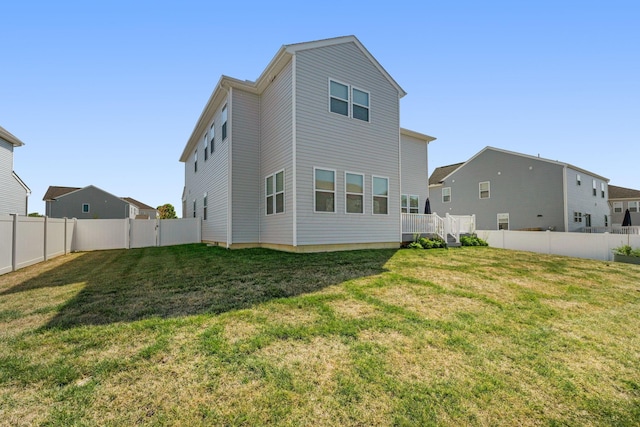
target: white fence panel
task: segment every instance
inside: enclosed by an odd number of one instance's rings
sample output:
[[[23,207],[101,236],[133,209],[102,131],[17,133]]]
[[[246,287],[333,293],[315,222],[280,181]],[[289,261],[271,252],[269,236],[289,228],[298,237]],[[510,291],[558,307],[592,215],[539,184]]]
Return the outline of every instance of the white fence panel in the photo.
[[[66,239],[65,235],[67,224],[67,220],[58,218],[46,218],[46,258],[49,259],[66,253],[65,247]],[[69,226],[73,227],[73,222]]]
[[[184,218],[182,219],[175,219],[159,220],[158,237],[158,245],[161,246],[177,245],[181,244],[198,243],[202,242],[201,235],[201,222],[200,218]]]
[[[7,215],[0,215],[0,274],[4,274],[13,270],[13,216]]]
[[[15,270],[44,261],[44,239],[45,219],[41,217],[33,217],[17,216],[15,243]]]
[[[130,248],[137,248],[157,246],[157,226],[158,228],[157,220],[143,219],[130,219]]]
[[[114,249],[121,249],[129,247],[129,223],[128,219],[80,219],[76,221],[76,227],[72,249],[74,251],[84,251]]]
[[[628,244],[635,248],[640,246],[640,235],[598,234],[559,232],[512,231],[504,230],[478,230],[477,235],[486,240],[493,247],[534,252],[608,261],[613,260],[613,249]]]

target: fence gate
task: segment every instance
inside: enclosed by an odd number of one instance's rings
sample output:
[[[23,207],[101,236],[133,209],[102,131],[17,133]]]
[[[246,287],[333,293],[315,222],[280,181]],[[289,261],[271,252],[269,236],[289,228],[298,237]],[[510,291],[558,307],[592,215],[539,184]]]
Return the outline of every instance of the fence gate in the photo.
[[[156,246],[158,245],[158,220],[140,219],[130,219],[130,248],[138,248]]]

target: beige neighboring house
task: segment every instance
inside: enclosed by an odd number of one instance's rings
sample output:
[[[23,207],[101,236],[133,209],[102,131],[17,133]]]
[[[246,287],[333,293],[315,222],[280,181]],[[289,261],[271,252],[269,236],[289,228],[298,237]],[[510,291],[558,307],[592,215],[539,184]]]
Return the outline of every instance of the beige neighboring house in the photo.
[[[627,208],[629,209],[631,218],[631,225],[640,225],[640,190],[633,189],[611,185],[609,185],[609,203],[611,207],[611,225],[621,225]]]
[[[27,215],[28,211],[28,198],[31,193],[30,189],[15,172],[13,169],[13,152],[15,147],[24,146],[23,142],[5,129],[0,126],[0,215],[9,214]]]
[[[138,210],[137,214],[133,217],[136,219],[156,219],[159,215],[158,210],[150,206],[132,198],[128,197],[124,197],[123,200],[129,202],[132,207],[136,207]]]

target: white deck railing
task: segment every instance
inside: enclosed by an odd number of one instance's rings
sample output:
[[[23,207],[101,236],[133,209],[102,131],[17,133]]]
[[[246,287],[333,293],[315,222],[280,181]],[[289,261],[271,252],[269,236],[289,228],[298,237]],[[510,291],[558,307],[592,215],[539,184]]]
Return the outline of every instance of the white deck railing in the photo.
[[[442,218],[435,213],[431,214],[416,214],[402,213],[402,234],[434,234],[447,241],[447,235],[451,235],[459,243],[460,234],[471,234],[475,233],[475,215],[462,216],[458,215],[455,216],[447,214]]]

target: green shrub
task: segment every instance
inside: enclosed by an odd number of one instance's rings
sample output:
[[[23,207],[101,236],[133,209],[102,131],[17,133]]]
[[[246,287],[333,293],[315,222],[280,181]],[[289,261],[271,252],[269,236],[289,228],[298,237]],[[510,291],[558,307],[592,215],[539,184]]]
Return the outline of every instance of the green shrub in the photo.
[[[462,246],[488,246],[488,243],[484,240],[480,238],[475,235],[472,235],[468,236],[463,236],[460,238],[460,242]]]
[[[418,242],[412,242],[407,245],[407,248],[412,249],[423,249],[423,246]]]
[[[614,253],[621,255],[631,256],[636,257],[640,257],[640,248],[636,249],[634,249],[629,245],[625,245],[623,246],[617,247],[613,249]]]

